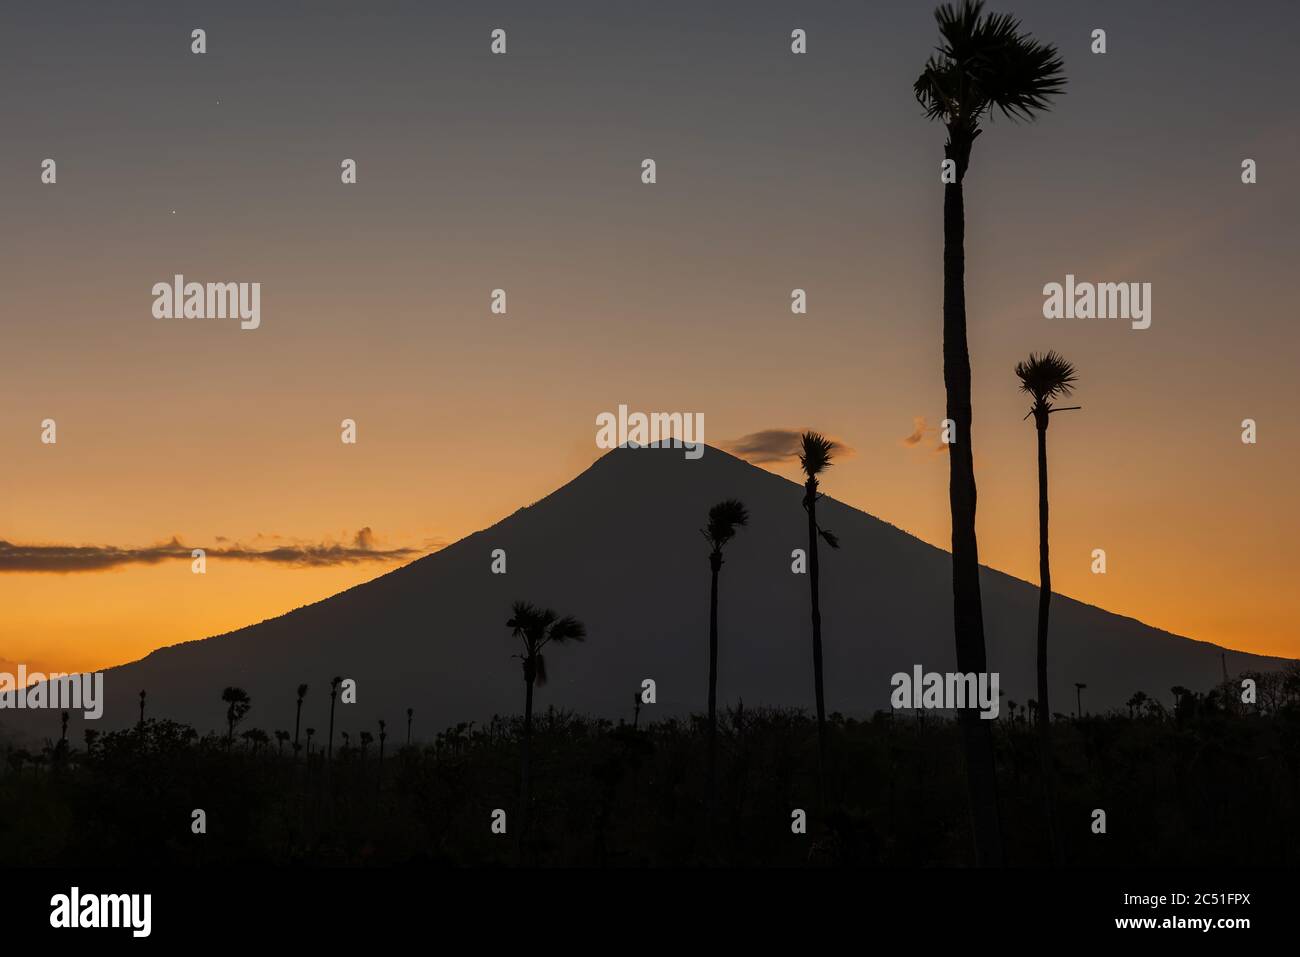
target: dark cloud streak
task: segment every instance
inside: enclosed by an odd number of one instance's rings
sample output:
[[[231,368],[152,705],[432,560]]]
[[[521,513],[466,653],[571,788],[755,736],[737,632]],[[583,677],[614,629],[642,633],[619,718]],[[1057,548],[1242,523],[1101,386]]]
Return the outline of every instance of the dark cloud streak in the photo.
[[[0,540],[0,573],[69,573],[102,571],[132,565],[153,565],[172,560],[191,560],[193,549],[202,545],[186,545],[174,537],[169,542],[140,548],[110,546],[22,545]],[[371,562],[399,561],[422,554],[422,550],[410,548],[383,549],[374,547],[374,534],[367,526],[358,532],[350,544],[328,542],[283,545],[268,549],[250,548],[237,543],[226,547],[204,548],[206,558],[250,562],[263,562],[292,567],[324,567]]]

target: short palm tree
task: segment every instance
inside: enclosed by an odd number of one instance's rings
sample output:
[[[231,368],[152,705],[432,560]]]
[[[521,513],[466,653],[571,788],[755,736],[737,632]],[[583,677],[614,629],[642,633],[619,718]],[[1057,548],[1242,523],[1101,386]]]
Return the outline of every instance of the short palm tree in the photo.
[[[307,741],[306,746],[308,760],[311,755],[312,739],[317,730],[313,728],[309,727],[305,729]]]
[[[226,719],[228,724],[227,749],[229,750],[233,742],[234,730],[236,726],[247,714],[251,706],[251,700],[248,694],[244,689],[236,687],[226,687],[222,693],[221,699],[227,706]]]
[[[806,477],[804,497],[802,503],[806,512],[809,544],[808,557],[808,573],[810,582],[812,637],[815,695],[818,725],[819,791],[823,811],[826,801],[825,768],[825,742],[826,732],[823,669],[823,657],[819,586],[819,559],[818,538],[823,539],[832,549],[839,548],[838,539],[829,531],[821,528],[816,519],[816,505],[821,496],[818,476],[831,466],[836,444],[831,440],[810,430],[801,436],[799,462]]]
[[[296,760],[300,750],[300,742],[301,712],[304,700],[308,690],[308,686],[305,682],[297,686],[296,712],[294,738],[293,739],[293,753]]]
[[[954,623],[957,669],[966,674],[987,672],[976,532],[976,486],[973,468],[971,384],[964,287],[965,261],[964,178],[968,170],[973,142],[982,132],[981,122],[999,112],[1008,118],[1031,121],[1048,108],[1052,97],[1064,92],[1063,64],[1055,48],[1021,32],[1019,20],[1009,15],[984,14],[982,0],[964,0],[958,5],[943,3],[934,12],[942,41],[914,84],[913,92],[929,119],[943,122],[947,132],[944,157],[952,162],[951,176],[944,176],[944,237],[943,352],[947,418],[955,425],[955,441],[949,444],[953,569]],[[992,734],[973,708],[960,710],[977,864],[998,865],[1003,861]]]
[[[718,585],[720,568],[724,562],[723,549],[734,537],[738,529],[748,524],[748,513],[744,504],[737,499],[727,499],[716,504],[709,510],[707,528],[700,530],[710,547],[709,557],[711,570],[708,703],[709,738],[708,745],[708,781],[710,808],[714,807],[716,792],[716,706],[718,639]],[[639,695],[636,705],[639,713]]]
[[[290,739],[289,733],[285,730],[275,730],[274,735],[277,742],[277,755],[282,756],[284,744]]]
[[[531,795],[530,767],[534,686],[546,684],[547,677],[545,659],[541,652],[548,645],[584,640],[586,636],[585,626],[573,616],[561,616],[551,608],[542,609],[528,602],[516,601],[512,607],[512,614],[506,625],[523,644],[523,652],[516,656],[521,658],[526,689],[524,725],[521,752],[521,824],[518,832],[521,852],[529,818]]]

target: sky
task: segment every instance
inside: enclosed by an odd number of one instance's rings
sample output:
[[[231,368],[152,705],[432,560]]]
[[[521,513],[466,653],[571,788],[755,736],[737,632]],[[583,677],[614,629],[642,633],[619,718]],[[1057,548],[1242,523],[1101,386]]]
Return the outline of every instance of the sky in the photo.
[[[941,547],[948,541],[947,464],[935,432],[945,407],[940,357],[943,129],[925,119],[910,88],[937,38],[928,2],[377,3],[8,3],[0,13],[0,263],[0,661],[45,671],[100,668],[277,615],[393,569],[541,498],[597,459],[595,416],[618,409],[702,412],[707,443],[729,447],[763,430],[822,429],[846,446],[822,489]],[[1295,399],[1298,140],[1292,89],[1300,11],[1292,4],[995,2],[1061,51],[1070,83],[1052,112],[1033,125],[994,121],[976,143],[967,180],[967,291],[982,562],[1037,581],[1035,435],[1012,367],[1032,351],[1059,350],[1079,368],[1078,411],[1055,417],[1049,433],[1054,589],[1168,630],[1247,651],[1300,657]],[[261,282],[261,325],[154,318],[152,286],[179,273],[197,282]],[[1152,324],[1043,318],[1043,287],[1071,273],[1085,281],[1151,283]],[[207,574],[191,574],[189,548],[209,549]],[[489,53],[492,29],[507,30],[507,55]],[[807,290],[808,315],[790,313],[793,288]],[[494,288],[507,291],[507,315],[489,311]],[[790,53],[794,28],[807,31],[808,53]],[[1241,442],[1242,419],[1257,420],[1258,442]],[[1258,183],[1241,183],[1244,158],[1257,161]],[[340,442],[342,419],[357,422],[357,443]],[[191,53],[192,29],[206,30],[207,53]],[[340,163],[356,160],[357,183],[340,182]],[[43,159],[57,161],[57,182],[41,183]],[[1091,572],[1095,548],[1107,551],[1107,574]],[[641,182],[642,159],[655,159],[657,182]],[[57,443],[41,443],[43,420],[56,420]],[[1096,28],[1106,30],[1107,53],[1090,52]],[[765,465],[795,478],[787,459]]]

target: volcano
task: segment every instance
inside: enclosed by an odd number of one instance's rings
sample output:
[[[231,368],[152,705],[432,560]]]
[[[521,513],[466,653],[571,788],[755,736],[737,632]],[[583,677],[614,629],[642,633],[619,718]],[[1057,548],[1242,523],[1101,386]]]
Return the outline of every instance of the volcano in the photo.
[[[738,497],[749,507],[750,522],[728,549],[721,580],[719,702],[812,708],[813,690],[807,576],[792,572],[792,550],[807,546],[801,486],[710,446],[697,461],[672,448],[619,448],[608,453],[564,487],[484,530],[363,585],[234,632],[164,648],[104,674],[105,710],[95,727],[106,731],[135,723],[140,689],[148,691],[148,716],[184,721],[203,731],[224,729],[221,690],[231,684],[248,690],[253,704],[244,726],[293,729],[296,685],[309,683],[302,726],[328,727],[328,682],[334,674],[357,681],[357,702],[338,706],[336,728],[355,732],[384,718],[402,741],[405,710],[414,707],[416,738],[426,738],[453,724],[521,712],[524,689],[516,641],[505,626],[513,601],[520,598],[577,616],[588,626],[586,643],[548,649],[549,683],[537,691],[537,704],[614,718],[629,717],[643,679],[655,680],[657,702],[643,707],[643,720],[705,710],[707,691],[709,556],[699,530],[712,503]],[[818,507],[818,519],[841,539],[839,551],[822,550],[821,583],[827,709],[860,716],[888,706],[894,672],[955,671],[950,554],[828,496]],[[1050,678],[1056,710],[1072,711],[1075,682],[1084,682],[1089,712],[1121,707],[1139,689],[1163,701],[1176,684],[1203,691],[1222,679],[1221,650],[1058,595],[1052,604]],[[1034,698],[1037,586],[985,567],[981,576],[989,663],[1009,700]],[[21,736],[57,737],[58,713],[7,711],[0,722]],[[1228,651],[1229,672],[1275,670],[1288,660]],[[493,574],[493,551],[506,551],[506,574]]]

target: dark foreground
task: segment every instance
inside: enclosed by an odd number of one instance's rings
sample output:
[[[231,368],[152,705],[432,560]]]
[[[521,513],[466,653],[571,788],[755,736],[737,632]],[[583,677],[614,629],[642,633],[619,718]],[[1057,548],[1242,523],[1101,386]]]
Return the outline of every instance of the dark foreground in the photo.
[[[640,867],[944,867],[970,864],[971,848],[958,732],[953,723],[907,711],[859,722],[834,715],[828,747],[828,811],[823,815],[817,790],[815,721],[798,712],[744,709],[722,716],[717,807],[710,825],[704,728],[700,722],[666,721],[634,727],[553,711],[537,716],[533,745],[534,806],[528,839],[519,846],[520,719],[495,719],[489,726],[452,728],[428,746],[396,747],[390,732],[381,761],[378,741],[335,736],[333,759],[327,762],[319,736],[308,756],[260,735],[204,736],[165,719],[99,737],[88,750],[55,741],[41,756],[10,751],[0,779],[0,866],[390,865]],[[1148,705],[1140,716],[1114,715],[1056,720],[1053,739],[1063,850],[1067,865],[1092,867],[1293,866],[1300,858],[1300,708],[1286,703],[1266,713],[1222,710],[1196,695],[1172,712]],[[1032,866],[1050,863],[1035,735],[1022,713],[996,722],[995,737],[1008,864]],[[504,811],[506,834],[493,833],[494,812]],[[798,810],[807,813],[807,833],[793,833]],[[206,834],[192,830],[198,809],[206,816]],[[1094,833],[1097,810],[1105,811],[1105,833]]]

